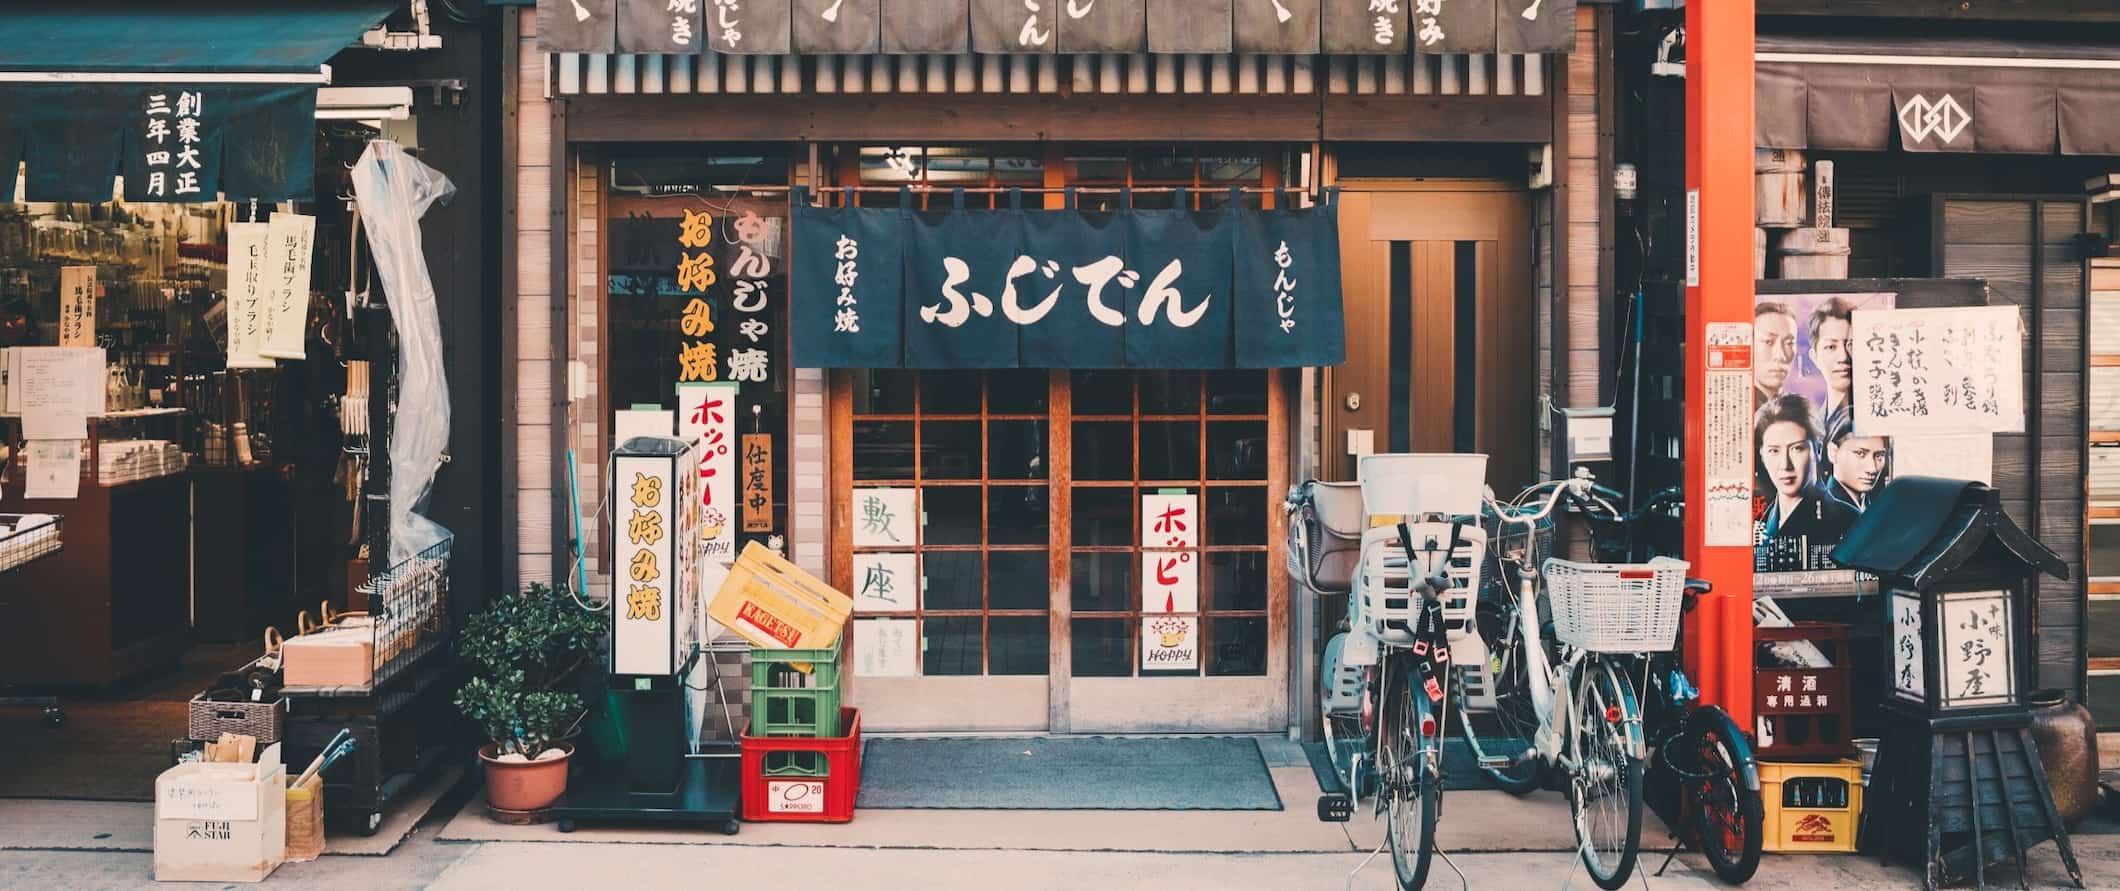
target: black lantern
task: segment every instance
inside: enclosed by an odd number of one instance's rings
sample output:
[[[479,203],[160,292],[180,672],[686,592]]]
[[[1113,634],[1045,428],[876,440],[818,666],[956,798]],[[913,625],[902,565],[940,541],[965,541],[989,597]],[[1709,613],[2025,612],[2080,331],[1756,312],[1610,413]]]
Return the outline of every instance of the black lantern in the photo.
[[[1929,718],[2023,714],[2022,691],[2037,677],[2031,607],[2040,573],[2067,579],[2067,564],[2019,528],[2003,511],[1998,490],[1980,483],[1909,476],[1888,484],[1831,555],[1841,566],[1877,575],[1885,593],[1889,678],[1883,697],[1888,707]]]

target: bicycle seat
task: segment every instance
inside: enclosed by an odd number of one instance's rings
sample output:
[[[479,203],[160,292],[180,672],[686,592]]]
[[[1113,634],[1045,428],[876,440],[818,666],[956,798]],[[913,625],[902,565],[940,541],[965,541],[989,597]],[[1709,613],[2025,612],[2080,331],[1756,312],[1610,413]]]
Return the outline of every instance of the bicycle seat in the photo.
[[[1359,484],[1312,481],[1305,484],[1310,509],[1297,513],[1292,522],[1299,523],[1303,546],[1302,569],[1310,585],[1321,593],[1346,595],[1352,589],[1355,570],[1360,558],[1361,538],[1366,519]]]

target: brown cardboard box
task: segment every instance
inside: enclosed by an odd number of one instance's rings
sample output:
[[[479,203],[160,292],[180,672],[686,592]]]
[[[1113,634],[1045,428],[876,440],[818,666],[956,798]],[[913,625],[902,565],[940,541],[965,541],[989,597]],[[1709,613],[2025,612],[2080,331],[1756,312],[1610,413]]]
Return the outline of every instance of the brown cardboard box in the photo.
[[[334,686],[361,686],[371,682],[374,666],[374,629],[365,623],[334,626],[286,640],[282,648],[284,685],[291,687]]]
[[[169,768],[156,779],[153,862],[156,881],[261,882],[283,861],[286,843],[286,775],[278,744],[268,747],[256,763],[220,763],[188,762]]]

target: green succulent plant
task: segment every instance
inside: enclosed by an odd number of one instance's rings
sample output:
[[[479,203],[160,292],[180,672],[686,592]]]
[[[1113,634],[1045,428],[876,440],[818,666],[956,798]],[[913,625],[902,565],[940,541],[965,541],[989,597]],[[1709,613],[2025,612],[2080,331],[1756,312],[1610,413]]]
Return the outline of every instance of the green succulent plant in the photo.
[[[457,690],[454,703],[466,717],[479,724],[496,747],[496,755],[514,753],[533,759],[577,724],[584,712],[583,698],[574,691],[580,671],[597,664],[604,624],[597,615],[584,609],[568,594],[534,582],[522,591],[496,597],[486,610],[470,618],[460,637],[459,652],[474,668],[474,675]]]

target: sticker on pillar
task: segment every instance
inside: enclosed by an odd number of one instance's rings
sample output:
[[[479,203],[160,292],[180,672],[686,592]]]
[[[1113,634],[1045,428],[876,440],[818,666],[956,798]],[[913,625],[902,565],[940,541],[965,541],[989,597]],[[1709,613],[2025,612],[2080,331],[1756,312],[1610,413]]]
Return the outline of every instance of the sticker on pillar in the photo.
[[[912,553],[889,553],[861,552],[853,555],[854,611],[864,613],[889,612],[912,612],[917,608],[923,588],[917,566],[917,556]]]
[[[918,619],[861,619],[853,622],[853,647],[855,674],[862,677],[908,677],[918,674],[917,655]]]
[[[1164,616],[1144,616],[1142,628],[1142,671],[1196,671],[1199,664],[1197,617]]]
[[[739,518],[735,483],[737,443],[734,408],[737,384],[725,382],[676,384],[678,438],[696,443],[697,473],[700,486],[700,554],[703,559],[726,565],[735,558],[735,533]]]
[[[917,507],[917,491],[910,488],[864,488],[853,490],[853,546],[857,548],[907,547],[918,546],[920,523]]]
[[[1744,322],[1710,323],[1706,326],[1704,447],[1707,502],[1704,514],[1705,545],[1711,546],[1744,547],[1752,546],[1752,465],[1750,431],[1751,409],[1752,326]]]

